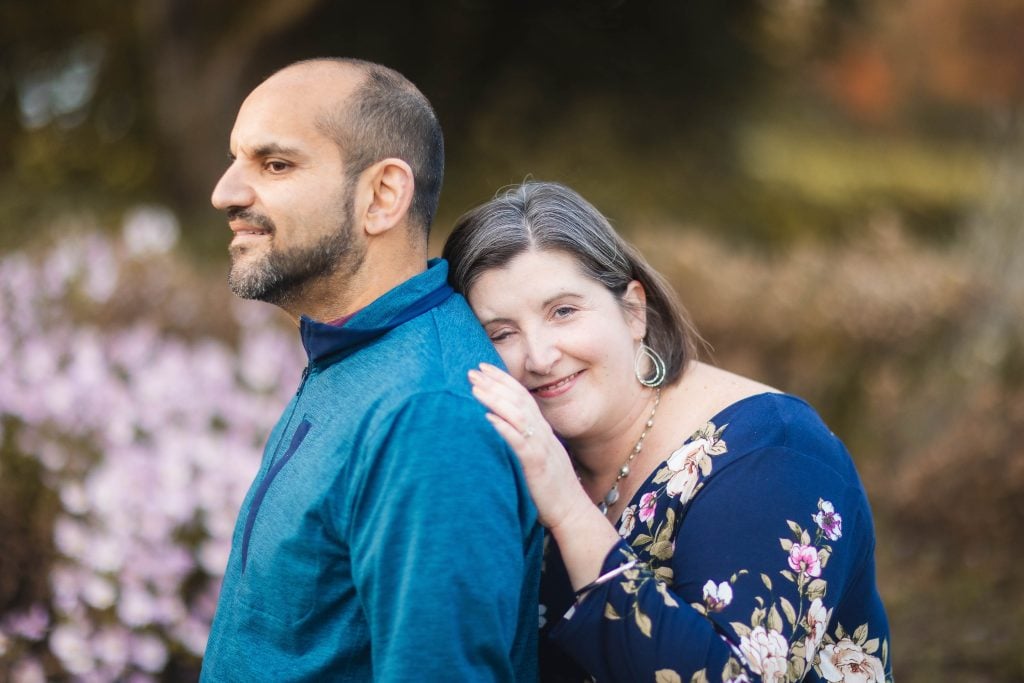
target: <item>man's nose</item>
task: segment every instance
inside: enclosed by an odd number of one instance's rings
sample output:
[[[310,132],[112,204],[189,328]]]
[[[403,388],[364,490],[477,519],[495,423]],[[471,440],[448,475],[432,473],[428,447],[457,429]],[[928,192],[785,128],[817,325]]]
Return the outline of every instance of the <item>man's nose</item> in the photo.
[[[225,210],[231,207],[245,207],[251,205],[254,199],[253,189],[245,179],[237,163],[233,163],[223,174],[214,188],[211,198],[211,202],[216,209]]]

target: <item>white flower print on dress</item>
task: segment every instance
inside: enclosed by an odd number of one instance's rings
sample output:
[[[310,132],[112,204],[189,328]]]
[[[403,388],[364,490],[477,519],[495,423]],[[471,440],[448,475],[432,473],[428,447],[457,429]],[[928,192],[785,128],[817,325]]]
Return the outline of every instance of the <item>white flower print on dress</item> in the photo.
[[[701,474],[708,475],[711,469],[711,460],[707,453],[708,441],[704,439],[699,439],[690,442],[673,452],[665,464],[672,473],[667,485],[667,494],[672,497],[679,496],[681,502],[688,501],[692,495],[699,480]]]
[[[761,675],[764,681],[779,682],[787,680],[789,645],[785,638],[776,630],[767,630],[761,625],[752,630],[748,636],[742,636],[740,644],[740,650],[750,670],[757,674]]]
[[[668,482],[664,492],[670,497],[678,497],[680,503],[687,503],[699,487],[701,478],[709,476],[712,469],[712,457],[727,453],[727,444],[721,437],[728,424],[717,429],[713,422],[709,422],[700,429],[696,431],[685,444],[671,454],[663,467],[658,472],[653,481],[657,484]]]
[[[825,634],[831,613],[824,605],[820,598],[815,598],[809,606],[807,614],[807,635],[805,639],[805,659],[808,664],[812,662],[816,652]]]
[[[719,612],[726,608],[732,602],[733,596],[732,588],[728,582],[722,582],[716,585],[713,580],[708,580],[703,589],[704,604],[708,612]]]
[[[820,655],[820,670],[826,680],[835,683],[882,683],[886,680],[882,662],[877,658],[865,652],[863,647],[849,638],[843,638],[836,643],[827,645],[822,648]]]
[[[620,525],[618,531],[619,535],[624,538],[628,538],[635,528],[636,520],[636,506],[634,505],[628,507],[623,510],[620,520]]]
[[[840,539],[842,535],[842,517],[835,511],[832,503],[819,498],[818,505],[818,512],[812,516],[813,521],[817,524],[822,533],[831,541],[836,541]]]

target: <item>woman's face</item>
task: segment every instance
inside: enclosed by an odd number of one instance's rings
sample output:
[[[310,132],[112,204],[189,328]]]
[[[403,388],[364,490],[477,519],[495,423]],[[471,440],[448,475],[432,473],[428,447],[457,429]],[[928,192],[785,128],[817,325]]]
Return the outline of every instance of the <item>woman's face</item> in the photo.
[[[634,395],[643,391],[633,373],[634,353],[645,332],[643,317],[622,305],[629,302],[643,312],[644,294],[642,286],[634,280],[628,287],[622,302],[601,284],[583,275],[574,257],[564,252],[532,250],[519,255],[503,267],[483,272],[468,293],[468,301],[483,325],[510,373],[532,393],[544,417],[564,439],[591,438],[607,432],[614,434],[621,421],[627,420]]]

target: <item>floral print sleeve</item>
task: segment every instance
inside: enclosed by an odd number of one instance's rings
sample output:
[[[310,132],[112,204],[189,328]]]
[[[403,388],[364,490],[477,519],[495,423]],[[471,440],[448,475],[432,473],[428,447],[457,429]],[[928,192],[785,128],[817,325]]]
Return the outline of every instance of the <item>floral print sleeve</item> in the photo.
[[[735,404],[688,439],[652,474],[622,515],[618,528],[623,539],[608,555],[602,574],[635,559],[637,565],[583,596],[550,631],[548,637],[598,681],[702,682],[807,681],[882,683],[892,680],[887,619],[875,586],[872,524],[867,500],[845,448],[824,426],[808,405],[793,397],[766,395]],[[542,675],[547,680],[573,680]]]

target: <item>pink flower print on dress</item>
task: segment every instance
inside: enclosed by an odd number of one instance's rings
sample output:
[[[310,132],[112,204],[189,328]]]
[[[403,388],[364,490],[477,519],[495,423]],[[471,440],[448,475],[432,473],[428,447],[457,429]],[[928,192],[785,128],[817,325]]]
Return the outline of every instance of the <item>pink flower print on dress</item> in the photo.
[[[645,523],[654,518],[656,510],[657,496],[657,492],[650,492],[642,495],[639,505],[639,512],[638,516],[640,521]]]
[[[808,545],[794,544],[789,551],[789,566],[795,571],[802,574],[813,577],[819,577],[821,573],[821,566],[817,550],[812,546]]]

